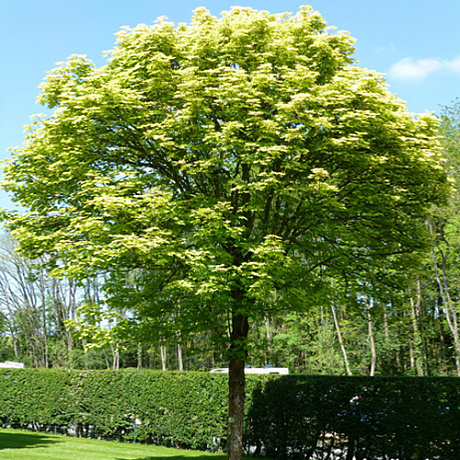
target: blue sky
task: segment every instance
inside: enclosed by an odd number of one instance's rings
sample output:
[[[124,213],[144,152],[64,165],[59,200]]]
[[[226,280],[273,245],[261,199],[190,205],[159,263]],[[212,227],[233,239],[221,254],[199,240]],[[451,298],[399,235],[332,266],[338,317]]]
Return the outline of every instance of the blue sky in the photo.
[[[215,15],[234,6],[247,6],[275,13],[287,11],[296,12],[302,4],[309,4],[321,13],[330,26],[349,31],[356,40],[356,57],[360,65],[385,74],[391,91],[407,102],[408,110],[412,112],[440,111],[441,107],[452,103],[460,94],[460,0],[313,0],[309,1],[240,0],[0,0],[0,158],[8,158],[7,148],[22,144],[24,126],[30,122],[30,115],[44,111],[35,101],[40,83],[48,71],[72,54],[85,54],[99,66],[104,64],[103,51],[113,48],[116,33],[123,25],[134,26],[140,23],[153,24],[157,17],[166,16],[175,23],[189,22],[194,8],[204,6]],[[0,207],[13,208],[6,194],[0,191]]]

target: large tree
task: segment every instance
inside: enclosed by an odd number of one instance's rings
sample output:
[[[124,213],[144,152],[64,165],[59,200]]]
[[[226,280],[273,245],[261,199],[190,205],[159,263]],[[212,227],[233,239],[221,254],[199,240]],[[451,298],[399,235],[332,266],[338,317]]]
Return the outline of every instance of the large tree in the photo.
[[[397,266],[400,255],[423,247],[425,214],[431,203],[442,201],[447,183],[440,163],[435,117],[408,114],[402,102],[389,93],[381,76],[354,64],[352,37],[328,28],[320,14],[305,6],[296,15],[276,14],[237,7],[217,18],[203,8],[195,10],[191,24],[175,26],[161,18],[155,25],[123,29],[105,67],[96,68],[86,57],[74,56],[51,72],[42,85],[39,102],[53,110],[53,114],[36,118],[23,147],[16,149],[6,168],[4,186],[28,212],[9,216],[10,227],[24,252],[35,258],[44,253],[56,255],[52,274],[76,277],[106,271],[106,302],[113,310],[122,312],[111,332],[120,334],[136,331],[142,336],[186,335],[205,328],[213,331],[214,338],[228,342],[229,376],[229,403],[228,458],[241,458],[244,393],[244,364],[250,345],[248,333],[251,320],[311,306],[329,289],[331,277],[374,275],[390,264]]]

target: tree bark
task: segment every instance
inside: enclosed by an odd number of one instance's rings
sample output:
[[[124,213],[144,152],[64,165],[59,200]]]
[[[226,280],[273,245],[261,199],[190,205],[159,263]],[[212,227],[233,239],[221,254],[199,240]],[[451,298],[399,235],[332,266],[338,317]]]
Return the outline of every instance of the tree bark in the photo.
[[[419,279],[417,279],[416,284],[416,302],[414,302],[413,296],[410,290],[410,305],[411,307],[410,312],[412,325],[413,329],[414,339],[413,343],[414,349],[414,363],[416,370],[418,376],[424,376],[424,370],[423,347],[423,343],[421,334],[419,326],[419,321],[421,301],[421,284]]]
[[[166,352],[167,354],[166,345],[161,345],[160,343],[160,351],[161,359],[162,371],[165,372],[166,372],[167,368],[166,363],[167,359]]]
[[[118,348],[118,344],[116,344],[115,348],[112,344],[112,353],[113,357],[112,364],[112,370],[117,371],[119,370],[120,362],[120,357]]]
[[[266,335],[267,343],[265,355],[265,363],[269,365],[272,359],[272,353],[271,344],[272,346],[273,333],[271,329],[270,319],[266,316],[265,321]]]
[[[137,370],[141,370],[142,368],[142,355],[143,353],[142,344],[140,341],[137,346]]]
[[[370,310],[370,302],[367,294],[365,294],[365,301],[367,314],[368,324],[368,336],[371,355],[370,371],[369,374],[370,376],[374,376],[375,374],[376,363],[377,359],[375,341],[373,330],[373,321],[372,316]]]
[[[368,314],[368,325],[369,337],[369,341],[371,352],[370,376],[375,376],[376,360],[377,360],[375,343],[373,331],[373,324],[371,315],[369,311],[368,310],[367,316]]]
[[[42,318],[41,319],[42,323],[43,347],[43,362],[44,368],[49,368],[49,361],[48,338],[47,317],[46,286],[44,280],[43,272],[41,270],[40,275],[40,282],[39,286],[40,292],[40,298]]]
[[[179,342],[177,345],[177,353],[178,365],[178,369],[181,373],[184,369],[183,364],[183,359],[182,346]]]
[[[335,307],[332,303],[331,308],[335,327],[337,334],[343,357],[347,375],[352,377],[352,373],[349,364],[347,353],[344,344],[338,321],[335,309]]]
[[[232,320],[232,327],[230,339],[229,362],[229,377],[228,381],[229,395],[228,430],[227,431],[227,460],[241,460],[243,453],[243,431],[244,415],[245,393],[245,374],[244,369],[247,352],[245,346],[249,330],[249,325],[248,318],[241,314],[234,314]]]

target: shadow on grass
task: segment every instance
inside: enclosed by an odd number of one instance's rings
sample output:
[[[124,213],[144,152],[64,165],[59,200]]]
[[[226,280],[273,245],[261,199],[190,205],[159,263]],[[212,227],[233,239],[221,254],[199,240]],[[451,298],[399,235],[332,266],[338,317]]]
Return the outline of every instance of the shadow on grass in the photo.
[[[42,435],[38,433],[20,433],[4,432],[0,432],[0,450],[5,449],[10,449],[31,448],[42,447],[60,442],[58,439],[53,439],[46,435]]]
[[[31,449],[36,448],[49,447],[55,444],[66,442],[66,438],[62,438],[54,437],[48,434],[44,434],[31,432],[15,432],[9,431],[0,431],[0,460],[2,456],[1,450],[10,449]],[[178,451],[176,455],[175,449],[168,449],[168,452],[157,452],[153,455],[143,456],[132,460],[225,460],[225,454],[210,454],[193,451]],[[120,457],[113,460],[126,460],[126,457]],[[186,452],[185,454],[181,452]]]

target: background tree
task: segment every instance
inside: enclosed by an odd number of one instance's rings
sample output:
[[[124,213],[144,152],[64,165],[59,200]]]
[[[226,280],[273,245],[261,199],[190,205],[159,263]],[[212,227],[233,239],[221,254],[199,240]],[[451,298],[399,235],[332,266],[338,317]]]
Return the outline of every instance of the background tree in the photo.
[[[366,279],[368,273],[401,266],[400,254],[419,250],[424,244],[426,212],[432,202],[441,202],[446,190],[445,174],[439,163],[435,118],[427,115],[416,118],[406,112],[404,104],[388,92],[381,76],[353,65],[353,38],[326,28],[323,18],[307,6],[294,15],[277,15],[237,7],[217,18],[202,8],[195,11],[191,24],[176,26],[161,19],[156,25],[123,30],[106,66],[97,69],[86,58],[74,56],[50,73],[43,85],[39,101],[55,112],[36,120],[23,147],[16,150],[6,169],[5,187],[29,213],[10,215],[9,225],[24,252],[34,259],[45,253],[55,257],[47,262],[52,275],[78,278],[106,271],[106,304],[118,317],[111,332],[115,342],[131,335],[138,341],[210,331],[215,341],[228,344],[229,374],[229,423],[227,450],[229,459],[241,458],[244,397],[244,367],[251,345],[249,334],[251,322],[318,305],[333,278]],[[135,282],[127,287],[126,278]]]
[[[49,357],[49,349],[48,345],[49,331],[47,296],[47,288],[43,271],[34,266],[32,262],[14,252],[15,244],[11,239],[4,237],[1,242],[0,253],[0,303],[12,342],[15,359],[17,360],[26,358],[27,362],[39,367],[48,367]]]
[[[68,327],[68,321],[76,318],[77,305],[83,302],[88,303],[90,300],[89,293],[98,289],[93,279],[86,279],[77,286],[73,279],[48,277],[44,267],[44,258],[40,260],[31,260],[15,251],[16,243],[6,234],[0,240],[0,332],[5,337],[1,341],[3,352],[11,360],[22,361],[29,367],[83,367],[84,357],[82,343],[75,342]],[[101,363],[92,351],[92,367],[105,367]]]
[[[439,207],[434,211],[429,223],[429,227],[433,237],[431,256],[432,265],[440,301],[439,310],[444,319],[453,342],[452,347],[458,376],[460,376],[460,319],[458,283],[459,279],[458,263],[460,259],[460,242],[459,225],[460,197],[458,190],[460,163],[460,104],[457,100],[452,106],[444,108],[440,116],[443,151],[446,159],[446,169],[455,188],[450,195],[449,203],[445,206]]]

